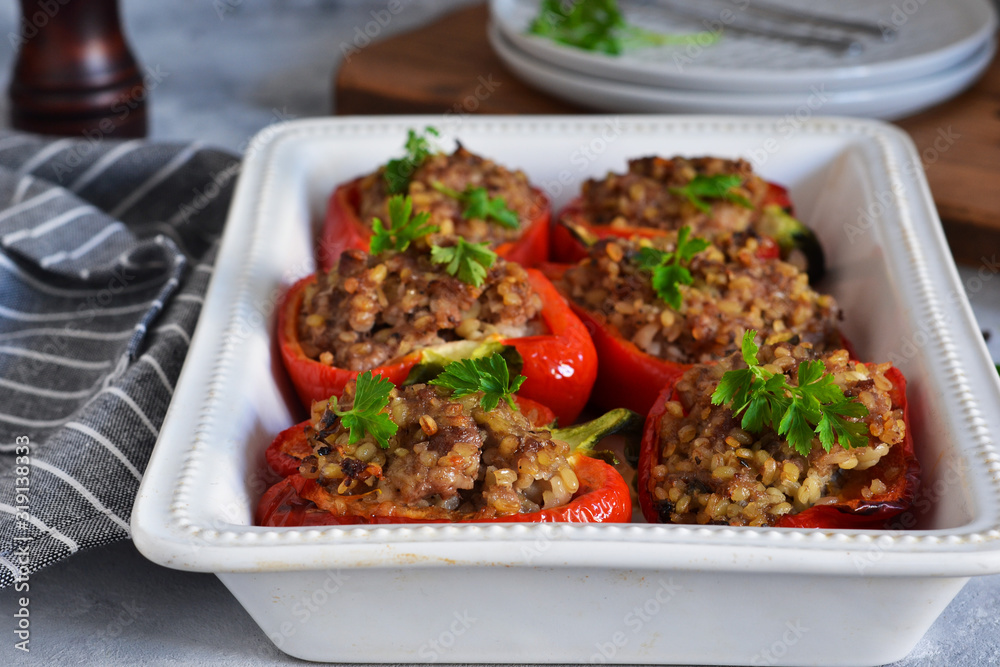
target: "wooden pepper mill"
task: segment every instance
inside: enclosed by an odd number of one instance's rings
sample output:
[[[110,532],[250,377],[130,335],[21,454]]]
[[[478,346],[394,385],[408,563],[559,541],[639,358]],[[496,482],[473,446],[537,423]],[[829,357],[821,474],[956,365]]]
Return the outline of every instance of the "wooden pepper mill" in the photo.
[[[12,33],[10,40],[19,50],[9,91],[11,126],[29,132],[69,136],[83,135],[89,138],[145,136],[147,131],[146,98],[147,90],[136,62],[122,32],[117,0],[20,0],[22,17],[18,33]]]

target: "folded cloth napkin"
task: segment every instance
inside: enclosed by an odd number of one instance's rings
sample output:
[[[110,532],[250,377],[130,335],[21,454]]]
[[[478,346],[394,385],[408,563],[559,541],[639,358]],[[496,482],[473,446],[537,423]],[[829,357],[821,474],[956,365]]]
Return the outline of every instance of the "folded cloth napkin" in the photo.
[[[129,537],[129,518],[139,483],[179,375],[211,275],[214,255],[240,165],[236,156],[192,145],[89,139],[55,139],[0,132],[0,588],[82,549]]]

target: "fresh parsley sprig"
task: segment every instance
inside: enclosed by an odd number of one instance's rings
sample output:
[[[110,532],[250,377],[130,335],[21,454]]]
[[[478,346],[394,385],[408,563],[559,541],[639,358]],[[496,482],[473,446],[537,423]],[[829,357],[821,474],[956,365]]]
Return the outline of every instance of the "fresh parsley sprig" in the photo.
[[[705,239],[697,237],[690,238],[691,228],[685,224],[678,232],[675,252],[665,252],[647,246],[640,249],[634,261],[639,268],[650,271],[652,275],[651,283],[658,296],[674,310],[680,310],[682,303],[682,296],[678,288],[680,284],[689,285],[693,283],[693,277],[688,268],[681,265],[689,263],[694,256],[707,248],[711,244]]]
[[[454,397],[460,397],[483,391],[480,404],[485,411],[495,410],[501,399],[505,400],[511,408],[517,409],[512,396],[521,386],[526,378],[522,374],[511,378],[506,361],[501,354],[496,353],[490,356],[473,359],[465,359],[453,362],[447,365],[442,373],[428,383],[452,389]]]
[[[829,452],[835,441],[845,448],[865,447],[869,444],[868,427],[864,422],[850,421],[870,414],[864,405],[845,397],[826,370],[825,364],[819,360],[801,362],[798,368],[798,386],[791,386],[783,373],[772,373],[761,366],[757,359],[758,347],[754,342],[756,331],[745,332],[742,344],[742,355],[749,368],[726,371],[710,399],[714,405],[731,404],[734,416],[743,413],[742,428],[759,434],[767,425],[784,438],[800,455],[807,456],[812,448],[814,439],[817,435],[824,450]]]
[[[485,280],[489,268],[493,266],[497,258],[497,254],[489,249],[489,242],[470,243],[461,237],[457,237],[457,243],[453,246],[431,246],[431,261],[437,264],[446,264],[446,272],[464,282],[477,287],[481,286]]]
[[[413,206],[411,198],[397,195],[390,198],[388,205],[390,225],[387,229],[379,218],[373,218],[373,232],[369,246],[369,254],[376,255],[390,249],[402,252],[407,249],[412,241],[423,236],[436,232],[439,228],[428,223],[429,213],[423,212],[413,215],[412,210]]]
[[[409,128],[407,139],[404,145],[406,152],[406,157],[391,160],[385,165],[384,176],[390,194],[402,194],[407,192],[410,180],[414,171],[422,164],[425,159],[437,151],[429,136],[440,137],[438,129],[428,125],[421,134]]]
[[[549,38],[556,42],[582,49],[619,56],[626,49],[656,46],[696,44],[706,46],[718,40],[718,33],[703,32],[686,35],[671,35],[654,32],[628,23],[615,0],[577,0],[571,3],[564,0],[543,0],[538,15],[528,29],[529,33]]]
[[[746,208],[753,208],[753,204],[746,198],[733,190],[741,185],[743,179],[738,175],[729,175],[723,174],[714,176],[697,175],[683,187],[672,187],[668,190],[673,194],[685,197],[697,208],[704,213],[711,213],[711,206],[705,199],[717,199],[735,203]]]
[[[388,406],[390,393],[394,385],[388,380],[380,376],[375,376],[370,370],[356,377],[354,404],[351,409],[344,411],[339,410],[337,399],[331,396],[328,404],[331,411],[341,418],[342,424],[350,429],[349,443],[354,444],[367,434],[374,438],[383,449],[387,449],[389,445],[388,440],[397,432],[398,427],[383,410]]]
[[[457,201],[465,207],[462,214],[463,218],[467,220],[476,219],[491,220],[509,229],[518,229],[519,221],[516,212],[508,208],[505,201],[500,197],[490,198],[486,188],[469,186],[461,193],[438,182],[431,184],[436,190]]]

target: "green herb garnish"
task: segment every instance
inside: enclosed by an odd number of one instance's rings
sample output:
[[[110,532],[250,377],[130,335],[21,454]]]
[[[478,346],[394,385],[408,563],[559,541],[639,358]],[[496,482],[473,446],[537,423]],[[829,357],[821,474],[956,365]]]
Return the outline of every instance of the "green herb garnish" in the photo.
[[[428,383],[452,389],[454,397],[460,397],[479,392],[484,392],[480,404],[484,410],[490,411],[496,408],[500,400],[504,399],[512,409],[517,409],[512,396],[520,387],[526,379],[523,375],[510,377],[506,361],[499,353],[476,359],[464,359],[448,364],[442,373]]]
[[[709,176],[697,175],[684,187],[670,187],[668,192],[685,197],[696,207],[704,213],[711,213],[711,205],[704,200],[709,199],[719,199],[735,203],[747,208],[753,208],[753,204],[746,197],[731,191],[741,185],[743,179],[738,175],[723,175]]]
[[[517,214],[506,206],[506,202],[500,197],[490,198],[485,187],[478,187],[468,186],[462,193],[447,187],[440,183],[434,183],[433,187],[440,192],[460,202],[465,207],[462,214],[463,218],[467,220],[474,219],[491,220],[509,229],[518,229],[519,223]]]
[[[427,126],[421,135],[412,129],[408,130],[408,136],[405,143],[406,157],[391,160],[385,165],[384,176],[390,194],[402,194],[407,192],[410,180],[413,173],[423,162],[427,157],[433,154],[436,150],[428,136],[440,137],[439,131],[431,126]]]
[[[735,416],[743,412],[742,428],[758,434],[768,425],[788,442],[800,455],[807,456],[811,450],[814,437],[818,436],[824,450],[829,452],[836,440],[844,449],[864,447],[869,444],[868,427],[865,423],[846,419],[863,417],[870,414],[863,404],[849,400],[826,372],[825,364],[818,360],[802,362],[798,368],[798,386],[791,386],[783,373],[773,373],[763,368],[757,360],[758,347],[754,342],[756,331],[745,332],[742,344],[742,355],[749,368],[726,371],[710,399],[714,405],[730,404]]]
[[[693,283],[693,277],[688,269],[681,263],[689,263],[692,258],[710,245],[709,241],[698,237],[689,238],[691,230],[686,224],[678,232],[676,248],[674,252],[661,251],[648,246],[641,248],[634,261],[639,268],[651,271],[652,275],[651,283],[658,296],[676,311],[681,309],[682,297],[678,287],[679,284],[689,285]]]
[[[389,249],[400,251],[406,250],[412,241],[423,236],[436,232],[439,228],[428,223],[429,215],[425,211],[412,216],[412,199],[408,196],[394,195],[388,202],[390,225],[388,229],[383,226],[383,222],[378,218],[373,219],[373,234],[370,241],[369,250],[370,254],[377,255]]]
[[[488,269],[493,265],[497,258],[497,254],[490,250],[488,242],[478,243],[470,243],[458,236],[456,245],[447,247],[431,246],[431,261],[438,264],[447,264],[445,270],[451,275],[468,284],[478,287],[482,285],[486,277]]]
[[[654,32],[628,23],[615,0],[578,0],[572,3],[561,0],[543,0],[538,15],[528,29],[529,33],[549,38],[556,42],[586,50],[601,52],[611,55],[620,55],[625,49],[655,46],[699,44],[705,46],[717,41],[719,34],[703,32],[686,35],[670,35]]]
[[[331,411],[340,417],[344,426],[350,428],[349,443],[354,444],[367,434],[374,438],[383,449],[389,448],[388,439],[397,433],[398,427],[383,410],[388,406],[390,393],[394,385],[388,380],[380,376],[374,376],[370,370],[356,377],[354,404],[350,410],[340,411],[335,397],[331,397],[328,404]]]

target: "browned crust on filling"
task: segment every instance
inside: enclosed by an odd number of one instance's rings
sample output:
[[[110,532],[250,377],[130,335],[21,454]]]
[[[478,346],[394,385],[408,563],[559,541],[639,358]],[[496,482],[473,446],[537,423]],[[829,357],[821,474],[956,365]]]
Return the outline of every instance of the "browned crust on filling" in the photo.
[[[443,267],[431,262],[426,251],[412,247],[405,253],[389,252],[374,256],[359,250],[350,250],[343,253],[338,264],[328,273],[319,275],[316,284],[307,289],[297,323],[300,342],[306,355],[329,365],[352,370],[370,369],[417,349],[456,340],[481,340],[490,336],[518,337],[541,332],[537,316],[541,308],[541,299],[529,284],[527,274],[521,266],[497,258],[482,286],[475,287],[445,273]]]
[[[446,397],[446,390],[422,384],[392,390],[387,412],[400,428],[384,450],[368,435],[351,445],[348,431],[323,403],[314,404],[312,422],[307,432],[313,447],[313,455],[304,459],[299,472],[345,500],[339,506],[343,513],[364,516],[408,515],[430,519],[482,519],[554,508],[567,503],[580,486],[568,461],[569,445],[551,437],[550,431],[534,429],[524,416],[502,401],[496,409],[486,413],[479,404],[481,393],[455,399]],[[349,408],[353,400],[354,384],[350,382],[341,401],[341,409]]]
[[[698,365],[688,371],[676,385],[676,400],[668,402],[660,426],[660,461],[651,470],[650,489],[663,522],[765,526],[774,524],[781,516],[833,501],[849,470],[864,470],[877,464],[892,446],[902,443],[906,432],[901,409],[892,407],[892,382],[885,376],[892,364],[867,365],[849,360],[848,351],[838,350],[819,356],[809,345],[785,343],[761,347],[757,358],[772,372],[784,372],[790,385],[796,385],[799,362],[819,358],[847,397],[857,398],[871,413],[862,419],[869,427],[869,447],[844,449],[837,443],[826,453],[816,440],[807,458],[797,453],[769,427],[757,435],[744,430],[729,406],[712,406],[710,398],[725,371],[747,367],[738,353],[711,365]],[[876,478],[861,494],[874,495],[885,491],[884,483]]]
[[[626,227],[638,226],[672,230],[688,225],[699,235],[710,236],[723,232],[739,232],[748,229],[757,219],[769,185],[754,172],[746,160],[730,160],[714,157],[682,158],[646,157],[629,161],[625,174],[610,173],[603,179],[590,179],[582,185],[582,196],[585,214],[596,224]],[[722,200],[706,200],[711,207],[711,213],[702,212],[684,196],[669,192],[671,188],[682,188],[697,176],[738,175],[742,184],[733,191],[749,200],[753,208]]]
[[[531,187],[525,174],[519,170],[511,170],[470,152],[460,145],[453,154],[432,154],[414,171],[407,194],[412,198],[415,212],[429,212],[431,223],[439,227],[439,231],[431,239],[459,235],[471,242],[487,242],[497,244],[518,239],[527,225],[543,211],[544,203]],[[491,198],[501,197],[508,208],[517,213],[520,225],[518,229],[510,229],[491,221],[462,218],[463,207],[460,202],[434,189],[435,182],[460,193],[468,187],[484,187]],[[377,217],[384,221],[388,220],[388,201],[390,197],[382,168],[361,180],[360,218],[368,224]]]
[[[759,257],[760,240],[751,232],[724,236],[692,259],[688,267],[695,282],[678,286],[684,300],[678,312],[657,296],[651,284],[651,273],[636,266],[635,258],[643,244],[671,252],[676,246],[676,234],[650,239],[603,239],[590,248],[589,257],[565,272],[562,284],[574,301],[584,309],[603,315],[624,337],[652,356],[680,363],[695,363],[717,359],[738,350],[745,330],[754,329],[771,343],[796,337],[820,349],[841,345],[836,323],[838,310],[833,298],[810,289],[807,275],[792,265],[777,259]]]

